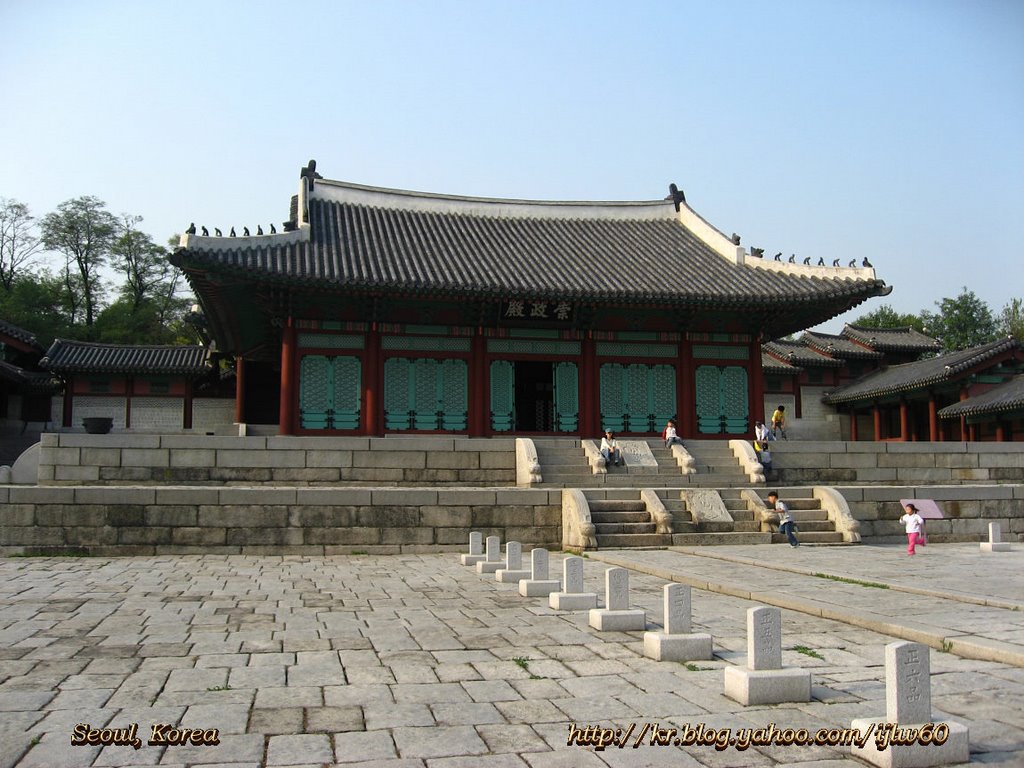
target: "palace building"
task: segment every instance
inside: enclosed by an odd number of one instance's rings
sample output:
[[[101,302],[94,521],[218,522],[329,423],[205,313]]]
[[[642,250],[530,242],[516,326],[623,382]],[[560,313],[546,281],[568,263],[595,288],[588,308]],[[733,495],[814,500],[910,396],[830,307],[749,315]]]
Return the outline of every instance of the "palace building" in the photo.
[[[184,271],[201,304],[208,332],[218,354],[235,359],[237,422],[279,424],[279,433],[300,435],[422,433],[561,435],[592,436],[606,429],[634,435],[658,434],[672,417],[682,438],[748,437],[763,412],[762,342],[811,327],[890,290],[870,266],[821,266],[767,258],[716,229],[691,209],[673,184],[666,199],[636,202],[549,202],[468,197],[371,187],[321,178],[312,160],[302,171],[288,221],[277,231],[212,236],[191,226],[171,260]]]

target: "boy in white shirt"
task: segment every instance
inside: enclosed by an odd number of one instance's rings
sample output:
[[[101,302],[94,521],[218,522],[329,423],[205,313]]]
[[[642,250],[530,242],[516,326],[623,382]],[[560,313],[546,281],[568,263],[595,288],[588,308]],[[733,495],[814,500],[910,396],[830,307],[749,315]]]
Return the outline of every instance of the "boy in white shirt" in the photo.
[[[789,511],[788,506],[780,500],[777,491],[772,491],[767,495],[769,509],[774,509],[779,515],[779,532],[785,534],[791,547],[799,547],[799,542],[795,535],[795,522]]]
[[[611,431],[606,431],[604,436],[601,441],[600,452],[604,458],[607,466],[614,465],[622,465],[621,453]]]

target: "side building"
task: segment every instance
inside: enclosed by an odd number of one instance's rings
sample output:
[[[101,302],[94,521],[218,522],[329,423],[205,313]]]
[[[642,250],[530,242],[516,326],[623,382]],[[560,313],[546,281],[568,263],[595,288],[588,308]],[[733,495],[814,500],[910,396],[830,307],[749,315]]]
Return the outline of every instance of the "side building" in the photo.
[[[692,210],[673,184],[667,199],[641,202],[545,202],[467,197],[378,188],[322,179],[312,162],[300,173],[300,185],[283,232],[214,238],[191,227],[170,259],[184,271],[199,300],[217,352],[235,359],[237,422],[277,424],[280,434],[458,433],[479,436],[510,434],[593,436],[603,430],[640,435],[659,432],[674,417],[684,438],[749,436],[763,409],[761,341],[813,326],[890,290],[869,267],[821,267],[764,259],[713,227]]]

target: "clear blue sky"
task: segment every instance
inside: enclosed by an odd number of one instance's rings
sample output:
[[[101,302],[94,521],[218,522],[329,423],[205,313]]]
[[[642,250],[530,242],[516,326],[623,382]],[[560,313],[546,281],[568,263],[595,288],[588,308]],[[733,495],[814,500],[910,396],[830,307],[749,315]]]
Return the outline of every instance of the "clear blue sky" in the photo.
[[[0,195],[26,202],[39,219],[63,200],[89,193],[105,200],[112,212],[135,212],[158,243],[189,225],[252,227],[285,219],[301,166],[314,157],[326,178],[443,193],[542,199],[644,200],[662,198],[676,181],[696,210],[725,233],[740,232],[744,245],[845,263],[867,256],[895,291],[821,327],[829,332],[885,303],[914,314],[968,286],[995,311],[1024,292],[1024,3],[1019,0],[836,0],[768,2],[425,2],[148,2],[1,0],[0,13]]]

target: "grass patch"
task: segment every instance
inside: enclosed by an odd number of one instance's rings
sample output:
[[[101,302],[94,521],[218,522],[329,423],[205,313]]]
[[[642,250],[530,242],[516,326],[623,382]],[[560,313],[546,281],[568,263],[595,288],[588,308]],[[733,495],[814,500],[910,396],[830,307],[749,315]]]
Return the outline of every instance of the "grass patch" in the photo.
[[[529,668],[529,663],[531,659],[524,657],[515,657],[511,660],[518,666],[528,673],[531,679],[547,679],[542,676],[534,674]]]
[[[943,640],[940,648],[941,652],[946,653],[950,653],[952,649],[953,645],[952,641],[947,640]]]
[[[804,646],[795,646],[793,650],[804,655],[821,660],[825,660],[824,657],[812,649]]]
[[[704,668],[688,662],[679,662],[689,671],[693,672],[704,671],[713,671],[713,668]]]
[[[838,582],[857,585],[865,587],[880,589],[889,589],[888,585],[879,583],[841,577],[831,575],[822,573],[813,573],[812,575],[815,577]]]
[[[353,550],[350,555],[357,556],[363,556],[368,555],[368,552],[363,550]]]
[[[222,686],[215,686],[207,688],[206,691],[209,692],[227,691],[232,689],[230,685],[226,684]]]

